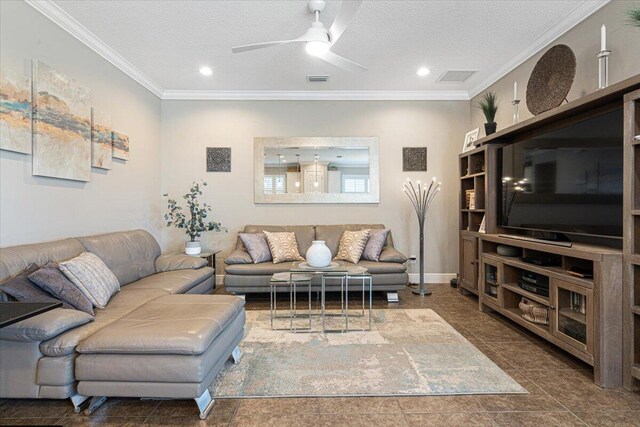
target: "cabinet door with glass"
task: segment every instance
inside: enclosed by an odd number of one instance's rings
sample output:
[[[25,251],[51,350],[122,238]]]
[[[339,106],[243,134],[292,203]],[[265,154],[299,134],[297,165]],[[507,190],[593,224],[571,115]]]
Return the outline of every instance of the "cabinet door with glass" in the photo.
[[[593,354],[593,290],[565,281],[552,278],[550,284],[552,333],[555,337],[588,354]]]

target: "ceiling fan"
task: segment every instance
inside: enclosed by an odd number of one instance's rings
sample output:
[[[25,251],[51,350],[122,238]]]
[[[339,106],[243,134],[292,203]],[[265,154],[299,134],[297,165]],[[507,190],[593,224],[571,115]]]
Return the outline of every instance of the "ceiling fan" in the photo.
[[[233,53],[239,53],[268,47],[293,43],[306,43],[306,52],[342,69],[353,72],[362,72],[367,71],[367,68],[340,56],[332,52],[330,49],[344,32],[360,6],[363,0],[343,0],[342,4],[336,17],[328,30],[324,27],[323,23],[319,21],[320,14],[325,8],[325,1],[321,0],[312,0],[308,2],[308,8],[315,16],[314,21],[309,29],[301,36],[295,39],[289,40],[265,42],[235,47],[231,48]]]

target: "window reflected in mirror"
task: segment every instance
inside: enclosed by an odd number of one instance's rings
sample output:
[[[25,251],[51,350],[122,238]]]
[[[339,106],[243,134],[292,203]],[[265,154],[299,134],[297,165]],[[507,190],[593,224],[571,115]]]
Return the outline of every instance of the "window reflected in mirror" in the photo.
[[[263,186],[264,194],[313,193],[370,193],[370,159],[369,146],[315,147],[270,147],[264,148],[264,179]]]

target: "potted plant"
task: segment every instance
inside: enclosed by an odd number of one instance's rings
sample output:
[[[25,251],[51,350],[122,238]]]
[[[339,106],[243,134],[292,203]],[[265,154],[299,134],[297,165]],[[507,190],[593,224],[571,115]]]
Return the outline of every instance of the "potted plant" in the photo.
[[[497,123],[495,121],[495,117],[498,107],[497,95],[492,92],[485,92],[481,100],[479,101],[478,106],[482,111],[487,122],[484,124],[486,136],[492,134],[496,132]]]
[[[636,7],[631,9],[627,12],[628,16],[629,24],[633,26],[640,27],[640,7]]]
[[[204,231],[218,231],[225,230],[219,222],[210,221],[204,222],[211,210],[210,204],[202,203],[202,205],[198,199],[202,194],[201,186],[207,186],[207,182],[198,183],[194,181],[189,192],[183,195],[183,198],[186,202],[189,218],[182,211],[182,206],[178,205],[176,200],[168,198],[168,212],[164,216],[168,227],[173,226],[180,229],[185,229],[185,234],[190,238],[185,244],[185,253],[189,255],[198,255],[201,251],[201,245],[198,239]],[[168,193],[163,196],[168,197]]]

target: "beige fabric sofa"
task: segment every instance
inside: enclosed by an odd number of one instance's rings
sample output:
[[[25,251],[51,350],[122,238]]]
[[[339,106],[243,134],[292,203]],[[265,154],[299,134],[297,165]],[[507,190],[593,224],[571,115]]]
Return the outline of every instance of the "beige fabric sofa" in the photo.
[[[195,398],[204,416],[210,408],[212,401],[207,388],[241,340],[245,321],[244,300],[233,296],[198,295],[211,293],[214,286],[214,271],[204,259],[182,255],[161,255],[160,247],[154,237],[143,229],[36,244],[0,248],[0,283],[17,274],[34,262],[41,266],[50,261],[64,261],[87,251],[98,255],[114,273],[121,284],[121,291],[112,297],[105,309],[96,309],[95,318],[78,310],[56,309],[0,329],[0,398],[70,398],[78,410],[88,397],[95,396],[94,407],[103,400],[100,396]],[[168,364],[175,364],[173,369],[167,369]]]
[[[236,294],[261,293],[269,292],[269,285],[271,276],[276,273],[289,271],[293,263],[289,262],[275,264],[271,261],[255,264],[238,237],[235,250],[225,260],[225,266],[224,286],[227,291]],[[282,231],[295,232],[300,254],[304,257],[313,240],[324,240],[331,251],[332,257],[336,256],[341,236],[345,230],[355,231],[365,229],[381,229],[386,228],[381,224],[344,224],[342,225],[312,225],[290,226],[248,225],[244,227],[244,233],[258,233],[264,230],[273,232]],[[408,280],[405,263],[408,259],[394,248],[392,236],[390,231],[379,262],[360,260],[357,265],[366,267],[372,275],[373,291],[379,291],[393,292],[406,288]],[[327,285],[327,291],[335,291],[340,290],[339,284]],[[314,292],[319,290],[319,279],[312,282]]]

